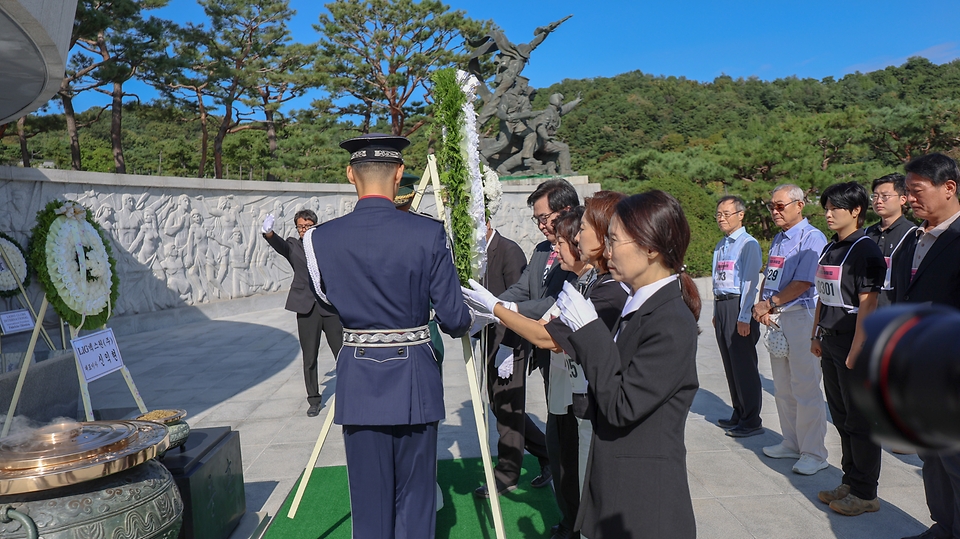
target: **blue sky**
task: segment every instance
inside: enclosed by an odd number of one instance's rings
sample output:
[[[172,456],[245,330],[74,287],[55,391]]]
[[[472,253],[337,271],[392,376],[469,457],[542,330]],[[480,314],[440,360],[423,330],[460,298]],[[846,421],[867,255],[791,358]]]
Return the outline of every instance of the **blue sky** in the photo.
[[[634,70],[657,75],[672,75],[707,82],[724,73],[735,78],[755,76],[766,81],[793,75],[803,78],[839,77],[857,71],[866,72],[905,62],[910,56],[923,56],[938,64],[960,58],[960,3],[956,0],[920,0],[915,2],[880,0],[806,0],[802,2],[777,0],[648,1],[612,0],[593,2],[558,0],[548,2],[525,0],[448,0],[451,8],[465,10],[470,18],[493,19],[515,43],[530,41],[535,28],[570,14],[574,15],[539,46],[524,72],[533,86],[544,87],[564,79],[607,77]],[[297,15],[290,28],[296,41],[313,43],[319,36],[313,28],[323,7],[323,1],[290,0]],[[153,13],[180,22],[203,22],[203,12],[195,0],[171,0],[168,7]],[[106,102],[106,98],[90,92],[76,100],[78,110]],[[141,86],[130,85],[146,102],[154,96]],[[309,97],[294,106],[299,109],[309,105]]]

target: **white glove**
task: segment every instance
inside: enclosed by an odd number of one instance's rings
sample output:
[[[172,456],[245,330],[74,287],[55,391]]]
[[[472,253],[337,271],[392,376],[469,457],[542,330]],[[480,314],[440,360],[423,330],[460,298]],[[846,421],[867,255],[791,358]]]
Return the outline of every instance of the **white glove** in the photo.
[[[268,214],[264,219],[261,230],[265,234],[269,233],[273,231],[273,226],[275,221],[275,217],[271,214]]]
[[[558,298],[557,305],[560,309],[559,319],[574,331],[578,330],[584,326],[598,318],[596,311],[592,303],[583,297],[581,293],[568,282],[565,282],[561,293]]]
[[[471,288],[461,287],[462,292],[468,304],[477,311],[488,313],[492,315],[494,307],[500,300],[472,278],[468,282]]]
[[[514,366],[514,355],[512,349],[504,345],[500,345],[497,352],[495,359],[498,375],[502,379],[506,379],[512,377]]]
[[[473,322],[470,330],[468,334],[473,335],[482,330],[487,325],[495,323],[499,323],[499,320],[491,314],[475,310],[468,302],[472,315]]]

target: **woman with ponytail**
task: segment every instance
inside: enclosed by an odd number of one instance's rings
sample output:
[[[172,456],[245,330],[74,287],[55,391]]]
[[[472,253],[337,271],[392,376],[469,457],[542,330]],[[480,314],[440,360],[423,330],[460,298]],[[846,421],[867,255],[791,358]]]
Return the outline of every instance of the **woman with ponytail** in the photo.
[[[605,254],[613,278],[628,286],[630,293],[613,334],[597,315],[593,305],[568,283],[559,298],[560,319],[573,330],[570,340],[589,382],[590,401],[596,405],[593,439],[576,527],[592,539],[638,537],[684,539],[697,537],[685,462],[684,430],[686,417],[698,387],[696,359],[700,298],[692,279],[685,273],[684,256],[690,241],[690,229],[678,200],[663,191],[651,191],[619,201],[607,233]]]

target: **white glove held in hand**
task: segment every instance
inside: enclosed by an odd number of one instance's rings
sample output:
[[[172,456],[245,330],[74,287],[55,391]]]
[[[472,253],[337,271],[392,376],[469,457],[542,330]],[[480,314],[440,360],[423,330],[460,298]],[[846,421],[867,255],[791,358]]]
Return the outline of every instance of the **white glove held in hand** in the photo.
[[[596,311],[592,303],[588,300],[573,286],[569,282],[565,282],[561,293],[558,298],[557,305],[560,309],[559,319],[574,331],[578,330],[584,326],[598,318]]]
[[[498,298],[473,279],[470,279],[468,282],[471,288],[461,287],[462,292],[468,304],[475,308],[475,310],[491,314],[493,314],[494,306],[499,302]]]
[[[264,219],[261,230],[265,234],[272,232],[275,221],[275,217],[271,214],[268,214]]]
[[[495,358],[495,364],[497,368],[499,378],[504,379],[508,379],[513,374],[514,362],[514,357],[513,350],[504,345],[500,345]]]

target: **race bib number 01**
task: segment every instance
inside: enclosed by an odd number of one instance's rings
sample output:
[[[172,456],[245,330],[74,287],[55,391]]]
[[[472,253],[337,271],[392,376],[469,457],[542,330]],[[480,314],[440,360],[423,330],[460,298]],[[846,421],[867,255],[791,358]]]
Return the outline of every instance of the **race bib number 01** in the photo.
[[[779,291],[779,290],[785,258],[780,256],[770,256],[768,261],[766,277],[764,288],[767,289]]]
[[[840,290],[841,266],[829,266],[819,265],[816,276],[816,287],[821,302],[825,305],[837,307],[844,307]]]
[[[714,288],[734,288],[734,268],[735,262],[731,260],[721,260],[717,262],[714,274]]]

